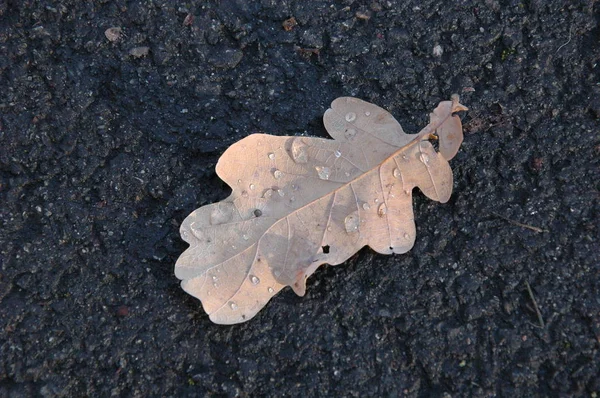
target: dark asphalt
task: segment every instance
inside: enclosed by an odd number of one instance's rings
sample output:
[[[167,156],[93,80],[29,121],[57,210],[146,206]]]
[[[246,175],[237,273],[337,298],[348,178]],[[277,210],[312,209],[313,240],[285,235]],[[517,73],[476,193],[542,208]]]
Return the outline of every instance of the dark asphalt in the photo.
[[[185,2],[161,0],[69,1],[0,0],[0,397],[151,396],[475,396],[597,396],[600,392],[600,65],[600,3],[593,0],[569,1],[266,1],[224,0]],[[320,118],[335,97],[354,95],[388,109],[412,134],[425,125],[432,108],[455,92],[470,109],[464,117],[465,142],[451,163],[455,177],[453,199],[442,205],[415,193],[417,245],[406,255],[381,256],[365,248],[344,265],[320,268],[309,280],[307,295],[301,299],[287,288],[250,322],[231,327],[213,325],[195,300],[182,291],[173,273],[174,262],[186,246],[177,233],[180,222],[196,207],[225,198],[229,192],[213,171],[218,157],[232,143],[251,133],[327,136]],[[298,24],[286,32],[282,24],[292,16]]]

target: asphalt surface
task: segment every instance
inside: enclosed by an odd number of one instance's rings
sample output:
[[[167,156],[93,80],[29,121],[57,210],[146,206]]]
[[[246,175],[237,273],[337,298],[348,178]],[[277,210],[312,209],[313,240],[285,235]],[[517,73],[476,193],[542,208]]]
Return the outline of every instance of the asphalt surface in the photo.
[[[0,1],[0,397],[48,396],[415,396],[597,396],[600,392],[600,138],[599,7],[596,1],[338,1],[209,1],[205,2],[133,1]],[[451,163],[455,177],[453,199],[442,205],[415,193],[417,245],[406,255],[384,256],[365,248],[342,266],[320,268],[309,280],[304,299],[285,288],[251,322],[231,327],[212,325],[197,300],[182,291],[173,273],[174,262],[187,245],[179,238],[178,225],[194,208],[225,198],[230,192],[213,171],[218,157],[232,143],[251,133],[327,136],[320,118],[335,97],[354,95],[390,110],[408,133],[420,130],[434,106],[455,92],[470,110],[464,117],[465,143]]]

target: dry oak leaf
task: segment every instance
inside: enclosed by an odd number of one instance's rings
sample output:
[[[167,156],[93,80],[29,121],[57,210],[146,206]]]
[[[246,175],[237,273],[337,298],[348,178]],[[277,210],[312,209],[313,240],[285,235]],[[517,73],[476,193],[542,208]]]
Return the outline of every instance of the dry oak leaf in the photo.
[[[441,102],[430,116],[430,123],[417,134],[406,134],[391,114],[380,107],[355,98],[345,97],[335,99],[323,117],[324,125],[333,140],[313,137],[291,137],[253,134],[230,146],[218,161],[216,172],[232,189],[231,195],[222,201],[204,206],[192,212],[180,226],[181,237],[191,246],[179,257],[174,271],[186,292],[199,299],[212,321],[219,324],[233,324],[250,320],[281,289],[289,285],[300,297],[305,294],[306,280],[322,264],[340,265],[366,245],[381,254],[405,253],[413,247],[416,233],[412,204],[412,189],[417,186],[430,199],[445,203],[451,196],[453,177],[448,161],[455,156],[463,140],[461,120],[453,113],[467,110],[454,95],[452,100]],[[432,138],[439,138],[439,153],[428,140]]]

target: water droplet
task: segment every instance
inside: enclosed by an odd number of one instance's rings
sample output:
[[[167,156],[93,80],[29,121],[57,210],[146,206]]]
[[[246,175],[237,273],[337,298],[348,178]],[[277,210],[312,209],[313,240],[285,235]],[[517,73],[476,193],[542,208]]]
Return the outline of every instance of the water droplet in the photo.
[[[327,231],[332,231],[332,227],[330,224],[327,228]]]
[[[273,171],[274,178],[279,179],[283,176],[283,173],[279,170],[277,169]]]
[[[237,180],[238,183],[242,183],[242,180],[240,179]]]
[[[232,203],[221,203],[221,204],[214,206],[213,210],[211,211],[210,220],[211,225],[215,225],[222,224],[228,222],[232,218],[233,212],[233,207],[234,207]]]
[[[188,236],[188,232],[186,231],[182,231],[181,235],[182,235],[183,238],[187,238]]]
[[[243,234],[242,236],[244,240],[248,240],[249,238],[250,237],[246,234]]]
[[[348,122],[353,122],[356,118],[356,114],[354,112],[350,112],[345,115],[345,120]]]
[[[429,161],[429,156],[427,154],[423,153],[421,153],[419,157],[419,158],[422,163],[427,164]]]
[[[381,218],[382,217],[386,214],[387,214],[387,207],[385,203],[382,203],[378,208],[378,214]]]
[[[272,197],[274,191],[272,190],[274,189],[267,189],[263,194],[263,198],[268,199]]]
[[[254,190],[255,189],[255,185],[254,184],[250,184],[249,187],[250,190]]]
[[[369,117],[371,114],[371,112],[369,111],[365,111],[365,116]]]
[[[214,286],[215,288],[219,286],[218,285],[215,281],[213,284],[213,288]]]
[[[251,280],[252,284],[256,285],[260,283],[260,279],[259,278],[255,276],[251,276]]]
[[[212,279],[213,281],[217,281],[218,280],[217,276],[214,276],[213,274]]]
[[[408,158],[406,154],[403,154],[402,157],[402,159],[406,161],[407,159],[408,161]]]
[[[342,155],[340,151],[338,150],[337,149],[334,153],[335,157],[338,158]]]
[[[190,226],[192,234],[193,234],[195,238],[202,241],[206,239],[203,232],[200,228],[194,228],[193,225],[194,224],[193,222]],[[207,243],[210,243],[210,239],[207,240]]]
[[[275,154],[273,153],[269,153],[268,156],[269,159],[274,160],[275,158]]]
[[[409,239],[410,237],[411,236],[407,233],[404,233],[403,236],[405,239]]]
[[[355,211],[346,217],[344,221],[346,233],[350,233],[358,231],[360,221],[359,217],[358,212]]]
[[[397,179],[402,180],[402,174],[398,168],[394,168],[393,172],[393,176]]]
[[[411,191],[412,190],[406,189],[404,191],[407,196],[410,195]]]
[[[273,293],[274,291],[274,289],[270,287],[269,286],[268,291],[269,293]]]
[[[370,209],[370,205],[369,204],[365,202],[366,203],[363,203],[362,207],[364,210],[368,210]]]
[[[376,198],[372,201],[376,204],[380,201],[378,200],[380,199]]]
[[[301,138],[295,138],[292,143],[292,147],[291,149],[292,153],[292,157],[295,162],[302,164],[307,163],[308,159],[307,149],[307,145],[303,142]]]
[[[230,302],[230,305],[229,303],[231,309],[234,310],[236,310],[238,307],[236,303],[232,302]]]
[[[285,196],[285,192],[281,189],[278,189],[277,192],[278,193],[280,197],[284,197]]]
[[[316,166],[315,168],[320,179],[324,180],[328,180],[330,176],[331,170],[330,168],[325,166],[321,167],[322,166]]]
[[[347,129],[344,134],[346,138],[346,139],[350,140],[353,139],[356,134],[356,130],[352,129]]]

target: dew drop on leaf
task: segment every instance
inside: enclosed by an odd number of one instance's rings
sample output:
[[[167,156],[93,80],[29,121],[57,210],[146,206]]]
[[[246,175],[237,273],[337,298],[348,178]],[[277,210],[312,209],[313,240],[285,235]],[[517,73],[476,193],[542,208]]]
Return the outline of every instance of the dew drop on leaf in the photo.
[[[252,284],[257,285],[260,283],[260,279],[256,276],[251,276],[251,280]]]
[[[201,241],[205,240],[204,234],[201,228],[194,228],[194,224],[193,222],[190,226],[190,229],[195,238]],[[187,236],[187,231],[186,234]]]
[[[285,192],[281,189],[278,189],[277,192],[278,193],[280,197],[284,197],[285,196]]]
[[[429,161],[429,156],[427,154],[423,153],[421,153],[419,157],[419,158],[422,163],[427,164]]]
[[[265,190],[265,192],[263,194],[263,198],[268,199],[272,197],[274,190],[269,188],[270,189]]]
[[[334,153],[335,157],[338,158],[341,156],[341,152],[338,150],[337,149]]]
[[[364,203],[363,203],[362,207],[364,210],[368,210],[370,209],[370,205],[366,202]]]
[[[325,166],[316,166],[315,169],[320,179],[324,180],[328,180],[330,176],[331,170],[329,167]]]
[[[393,176],[397,179],[401,180],[402,179],[402,175],[399,169],[398,168],[394,168],[393,172]]]
[[[279,179],[283,176],[283,173],[279,170],[277,169],[273,171],[274,178]]]
[[[236,310],[238,307],[236,303],[232,302],[230,302],[230,307],[232,310]]]
[[[356,118],[356,113],[352,112],[350,112],[346,114],[345,119],[348,122],[353,122]]]
[[[300,164],[304,164],[308,162],[307,145],[303,143],[301,138],[295,138],[292,143],[292,147],[291,149],[292,153],[292,157],[295,162]]]
[[[344,221],[346,233],[350,233],[358,231],[360,221],[359,217],[358,212],[355,211],[346,217]]]
[[[275,154],[273,153],[269,153],[268,156],[269,159],[274,160],[275,158]]]
[[[274,289],[270,287],[269,286],[268,291],[269,293],[273,293],[274,291]]]

